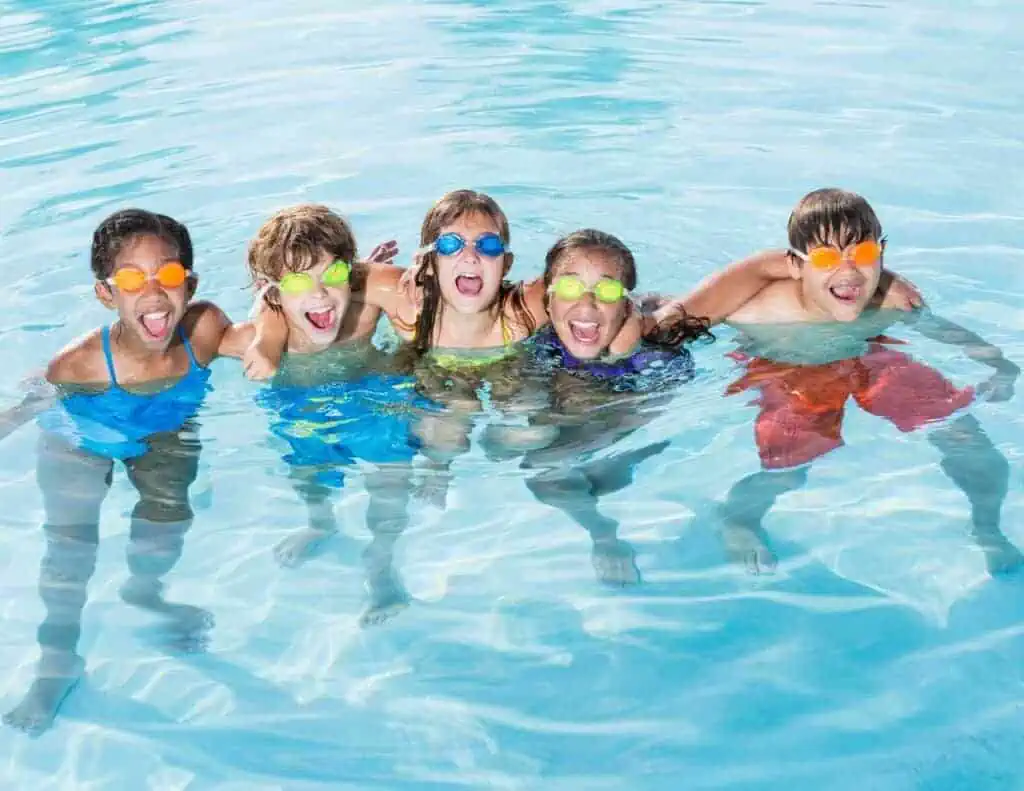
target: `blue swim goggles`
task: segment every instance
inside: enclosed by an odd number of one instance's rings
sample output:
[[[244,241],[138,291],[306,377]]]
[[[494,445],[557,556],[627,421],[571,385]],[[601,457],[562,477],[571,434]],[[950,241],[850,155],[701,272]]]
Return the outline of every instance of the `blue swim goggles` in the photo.
[[[455,255],[462,251],[467,245],[467,240],[457,233],[449,232],[438,237],[435,242],[419,249],[420,254],[435,252],[440,255],[449,256]],[[473,244],[476,251],[481,255],[488,257],[497,257],[510,252],[497,234],[491,233],[484,233],[477,238]]]

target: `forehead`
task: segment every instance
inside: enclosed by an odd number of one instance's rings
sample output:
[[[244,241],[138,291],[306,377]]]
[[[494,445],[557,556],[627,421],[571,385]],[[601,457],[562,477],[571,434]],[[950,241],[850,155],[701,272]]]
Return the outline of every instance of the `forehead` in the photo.
[[[321,249],[315,252],[310,251],[308,254],[288,256],[283,262],[282,271],[287,272],[305,272],[325,269],[335,261],[336,257],[328,250]]]
[[[603,277],[618,278],[623,274],[621,261],[619,257],[607,251],[593,248],[572,249],[561,257],[555,266],[555,273],[572,273],[591,276],[597,278]]]
[[[846,224],[842,224],[835,226],[819,226],[811,237],[811,246],[818,245],[835,247],[844,250],[861,242],[870,240],[877,241],[872,233],[866,233],[861,230]]]
[[[499,223],[489,215],[478,211],[471,211],[461,215],[442,227],[442,233],[454,231],[473,238],[483,233],[499,233]]]
[[[179,255],[175,246],[163,238],[150,234],[142,234],[128,239],[116,256],[114,261],[115,267],[134,266],[140,267],[157,266],[169,260],[177,260]]]

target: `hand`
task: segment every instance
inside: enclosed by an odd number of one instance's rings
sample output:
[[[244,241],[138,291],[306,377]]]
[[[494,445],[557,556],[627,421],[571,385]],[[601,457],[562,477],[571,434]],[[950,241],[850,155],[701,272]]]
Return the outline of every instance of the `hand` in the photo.
[[[978,397],[991,402],[1003,402],[1011,400],[1014,395],[1014,384],[1020,369],[1012,372],[1001,370],[996,372],[988,379],[980,384],[977,390]]]
[[[399,250],[396,240],[389,240],[376,246],[362,263],[369,264],[391,264],[398,254]]]
[[[399,291],[406,293],[416,288],[415,280],[422,266],[423,258],[418,252],[414,257],[412,265],[403,273],[399,281]]]
[[[635,295],[633,301],[639,309],[641,313],[645,315],[652,314],[659,308],[663,306],[668,300],[662,295],[648,292],[641,294]]]
[[[242,358],[244,372],[247,378],[256,381],[271,379],[276,373],[279,361],[273,361],[260,347],[259,343],[254,342],[247,347]]]
[[[910,281],[898,274],[890,273],[892,278],[886,295],[885,306],[907,311],[921,308],[924,304],[924,299],[919,289]]]

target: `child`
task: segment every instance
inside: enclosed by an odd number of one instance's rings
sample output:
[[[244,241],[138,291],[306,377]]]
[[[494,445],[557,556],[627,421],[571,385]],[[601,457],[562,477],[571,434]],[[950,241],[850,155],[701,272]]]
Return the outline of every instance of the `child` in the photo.
[[[104,306],[118,313],[114,324],[94,330],[67,347],[50,362],[44,378],[54,389],[45,395],[32,394],[4,417],[4,432],[38,414],[41,427],[37,474],[43,497],[47,548],[40,572],[40,592],[47,614],[37,633],[41,651],[36,679],[23,701],[3,718],[8,725],[37,734],[50,726],[61,703],[81,675],[85,663],[76,652],[87,585],[95,566],[101,505],[110,486],[115,458],[121,460],[140,497],[132,513],[127,562],[132,575],[120,591],[123,600],[167,617],[173,646],[193,649],[201,647],[213,618],[203,609],[164,601],[162,577],[176,564],[193,517],[187,490],[196,477],[200,445],[192,420],[208,392],[209,364],[224,348],[242,354],[224,313],[208,302],[191,303],[197,285],[191,240],[186,227],[167,216],[129,208],[107,217],[94,232],[91,254],[95,296]]]
[[[662,336],[670,336],[670,343],[644,344],[625,356],[608,357],[608,347],[627,316],[629,297],[637,282],[636,264],[630,249],[614,235],[586,228],[563,237],[547,252],[543,280],[546,290],[546,307],[552,323],[535,335],[533,345],[540,363],[554,368],[552,383],[554,403],[535,417],[535,424],[551,427],[556,432],[547,448],[526,453],[523,466],[537,471],[526,483],[537,499],[561,510],[589,533],[593,544],[592,560],[599,579],[607,584],[634,584],[641,580],[630,545],[617,538],[618,522],[598,512],[599,498],[631,485],[636,465],[664,450],[667,441],[597,459],[594,455],[633,433],[653,417],[654,401],[649,397],[629,397],[628,393],[648,393],[693,377],[693,358],[680,344],[710,335],[706,321],[681,313],[674,326],[661,329]]]
[[[357,300],[375,263],[357,263],[356,241],[348,222],[322,205],[301,205],[281,210],[264,223],[249,246],[248,267],[264,304],[286,325],[289,366],[279,374],[274,387],[261,394],[259,401],[275,415],[270,429],[290,447],[286,457],[295,486],[308,509],[308,527],[279,546],[276,553],[281,564],[295,566],[338,530],[329,494],[344,485],[344,469],[361,460],[374,466],[364,477],[370,497],[366,520],[374,539],[366,553],[371,604],[360,620],[364,625],[382,621],[406,605],[408,598],[392,570],[393,545],[408,523],[409,464],[418,448],[410,433],[409,416],[416,403],[409,378],[370,373],[387,363],[368,341],[375,329],[380,309],[367,302]]]
[[[792,212],[788,225],[791,279],[772,284],[727,319],[744,330],[752,346],[760,344],[760,356],[739,354],[747,372],[726,391],[731,395],[751,388],[759,392],[755,434],[764,470],[734,484],[724,507],[727,545],[732,556],[742,558],[753,571],[773,568],[776,560],[763,537],[760,521],[778,496],[805,483],[808,463],[842,444],[841,427],[844,404],[851,397],[865,410],[888,420],[905,433],[959,415],[929,432],[929,439],[942,455],[941,468],[968,497],[972,509],[973,537],[983,551],[991,574],[1017,568],[1024,558],[999,530],[1000,511],[1008,486],[1008,464],[971,415],[962,413],[977,394],[970,388],[958,389],[938,373],[890,346],[902,343],[879,335],[891,323],[901,318],[928,338],[962,346],[969,357],[996,370],[986,386],[992,400],[1010,398],[1019,368],[977,335],[929,313],[910,312],[890,287],[893,277],[882,267],[885,243],[878,217],[863,197],[840,189],[819,189],[805,196]],[[785,332],[765,326],[786,324]]]

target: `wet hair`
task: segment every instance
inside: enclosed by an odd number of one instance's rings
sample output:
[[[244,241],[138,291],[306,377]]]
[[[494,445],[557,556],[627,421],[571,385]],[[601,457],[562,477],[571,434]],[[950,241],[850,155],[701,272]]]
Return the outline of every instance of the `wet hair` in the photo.
[[[125,248],[140,237],[148,235],[158,238],[173,248],[176,256],[187,270],[193,271],[193,250],[191,238],[186,227],[169,216],[135,208],[118,210],[103,220],[93,233],[90,261],[92,272],[97,280],[105,280],[112,275],[117,257]]]
[[[866,199],[855,193],[836,188],[822,188],[809,193],[799,201],[789,217],[788,226],[788,237],[790,248],[804,253],[817,246],[834,245],[842,249],[869,239],[882,240],[882,228],[879,219]]]
[[[557,267],[564,257],[575,251],[584,250],[604,253],[616,259],[620,268],[620,278],[627,291],[633,291],[637,286],[637,276],[635,259],[628,247],[617,236],[595,229],[580,229],[559,239],[549,250],[546,256],[543,278],[545,289],[545,307],[549,301],[547,290],[551,284]],[[678,315],[651,330],[644,336],[644,340],[656,346],[675,348],[685,343],[704,338],[711,340],[715,339],[709,329],[710,323],[708,319],[689,315],[680,308]]]
[[[420,245],[425,246],[435,243],[442,229],[469,214],[479,214],[489,217],[498,227],[498,235],[506,246],[511,241],[508,219],[495,200],[486,194],[470,190],[456,190],[443,195],[429,210],[421,226]],[[415,326],[402,325],[403,330],[415,330],[414,348],[417,354],[423,354],[432,347],[434,330],[437,318],[443,308],[437,273],[437,253],[429,252],[424,255],[415,276],[415,284],[421,291],[422,299]],[[522,284],[503,280],[498,293],[498,308],[502,315],[511,304],[517,321],[530,335],[536,327],[526,306]],[[506,253],[507,262],[511,263],[511,253]]]
[[[254,281],[263,278],[278,281],[287,273],[307,271],[315,267],[325,254],[353,265],[353,289],[354,287],[357,246],[353,231],[347,221],[323,204],[301,204],[279,210],[262,225],[248,246],[248,268]],[[266,302],[275,308],[279,305],[274,291],[265,296]]]

